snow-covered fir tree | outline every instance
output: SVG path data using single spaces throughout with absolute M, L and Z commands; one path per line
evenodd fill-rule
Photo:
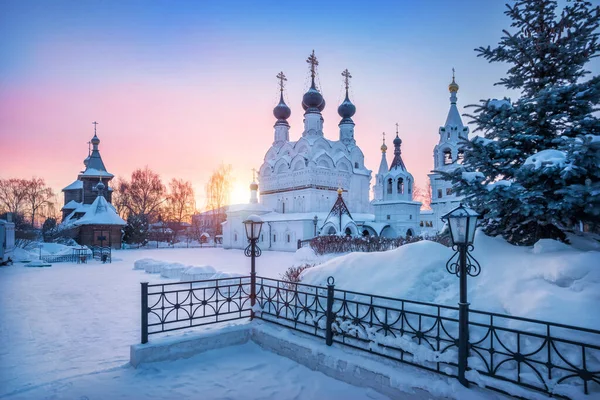
M 501 235 L 514 244 L 530 245 L 541 238 L 565 239 L 564 230 L 584 224 L 596 230 L 600 220 L 600 123 L 597 112 L 600 101 L 600 76 L 589 77 L 585 65 L 599 54 L 598 31 L 600 16 L 600 8 L 586 1 L 570 1 L 559 11 L 556 0 L 519 0 L 508 6 L 506 13 L 512 20 L 513 33 L 505 30 L 497 48 L 477 48 L 478 55 L 492 62 L 502 62 L 510 65 L 508 72 L 497 84 L 521 93 L 517 100 L 484 100 L 474 106 L 473 122 L 481 135 L 465 142 L 465 154 L 463 166 L 444 176 L 452 180 L 456 191 L 483 216 L 483 227 L 487 234 Z

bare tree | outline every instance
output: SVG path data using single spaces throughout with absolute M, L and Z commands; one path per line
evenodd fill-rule
M 34 177 L 30 180 L 26 180 L 26 191 L 25 202 L 31 217 L 31 225 L 35 227 L 35 217 L 40 208 L 50 205 L 54 197 L 54 193 L 51 188 L 47 186 L 44 179 Z
M 162 182 L 159 175 L 151 170 L 147 166 L 143 169 L 138 169 L 132 172 L 131 181 L 121 180 L 117 189 L 121 201 L 130 214 L 139 215 L 146 215 L 151 217 L 158 212 L 160 206 L 165 200 L 165 187 Z
M 413 191 L 413 196 L 416 201 L 420 201 L 422 204 L 422 208 L 427 209 L 431 209 L 432 189 L 429 181 L 428 180 L 426 186 L 424 189 L 414 184 Z
M 215 235 L 221 234 L 221 223 L 226 219 L 225 206 L 229 204 L 230 194 L 232 183 L 231 171 L 232 169 L 231 165 L 225 165 L 223 164 L 213 172 L 206 186 L 207 210 L 211 210 L 212 228 Z
M 128 185 L 125 179 L 119 176 L 111 186 L 117 190 L 113 190 L 112 199 L 112 204 L 115 208 L 118 215 L 122 218 L 126 220 L 129 214 L 129 210 L 126 205 L 127 197 L 122 190 L 122 185 Z
M 181 227 L 181 223 L 190 221 L 192 215 L 195 211 L 195 202 L 194 191 L 191 182 L 180 179 L 173 178 L 169 183 L 170 191 L 167 196 L 166 213 L 168 216 L 168 220 L 176 223 L 177 230 Z
M 15 216 L 18 214 L 23 212 L 23 209 L 26 203 L 27 193 L 27 180 L 14 178 L 8 179 L 0 179 L 0 211 L 13 213 Z

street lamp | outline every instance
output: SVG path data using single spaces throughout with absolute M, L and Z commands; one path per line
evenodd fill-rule
M 256 282 L 255 259 L 261 255 L 261 250 L 256 244 L 256 242 L 260 236 L 263 222 L 261 218 L 257 215 L 250 215 L 244 222 L 247 237 L 250 243 L 245 250 L 245 254 L 247 257 L 251 257 L 251 273 L 250 275 L 251 279 L 250 298 L 252 308 L 255 304 L 256 296 Z M 253 310 L 251 316 L 255 315 Z
M 316 214 L 313 219 L 314 229 L 314 237 L 318 236 L 317 235 L 318 216 Z
M 474 277 L 479 275 L 481 268 L 478 262 L 468 252 L 473 250 L 473 244 L 477 218 L 479 215 L 472 209 L 465 207 L 461 203 L 459 206 L 442 217 L 442 221 L 447 222 L 450 232 L 454 254 L 448 261 L 446 265 L 447 271 L 458 276 L 460 280 L 459 321 L 459 341 L 458 378 L 461 384 L 468 387 L 468 382 L 465 377 L 467 366 L 469 335 L 468 326 L 469 322 L 469 304 L 467 300 L 467 275 Z

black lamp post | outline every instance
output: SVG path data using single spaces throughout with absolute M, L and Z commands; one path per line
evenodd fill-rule
M 447 222 L 449 227 L 452 241 L 452 247 L 455 253 L 448 261 L 446 265 L 447 271 L 458 276 L 460 280 L 459 321 L 458 346 L 459 350 L 458 365 L 458 378 L 461 384 L 468 387 L 468 382 L 465 377 L 467 365 L 469 338 L 469 304 L 467 300 L 467 274 L 474 277 L 480 274 L 481 269 L 479 264 L 469 253 L 473 248 L 473 244 L 477 218 L 479 216 L 475 211 L 461 205 L 442 217 L 442 221 Z
M 318 216 L 316 214 L 313 219 L 314 229 L 314 237 L 318 236 L 317 235 Z
M 251 279 L 250 298 L 252 308 L 255 304 L 256 296 L 256 282 L 255 259 L 261 255 L 261 250 L 256 244 L 256 242 L 260 236 L 260 234 L 263 222 L 261 218 L 257 215 L 250 215 L 244 222 L 247 237 L 250 243 L 245 250 L 245 254 L 247 257 L 251 257 L 251 273 L 250 275 Z M 252 316 L 254 315 L 254 311 L 252 311 Z

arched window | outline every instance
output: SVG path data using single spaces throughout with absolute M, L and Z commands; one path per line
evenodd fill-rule
M 236 232 L 234 235 L 234 241 L 237 242 L 238 238 L 238 236 Z
M 407 180 L 408 194 L 411 194 L 412 192 L 412 187 L 410 179 Z
M 348 226 L 345 230 L 345 235 L 347 236 L 351 236 L 352 234 L 352 232 L 350 228 Z
M 389 180 L 388 178 L 387 193 L 388 194 L 392 194 L 392 184 L 393 182 L 391 178 Z
M 334 227 L 330 226 L 327 232 L 328 235 L 335 235 L 336 233 L 336 231 Z
M 364 237 L 368 237 L 370 236 L 369 231 L 365 229 L 364 231 L 363 229 L 362 236 Z
M 355 162 L 354 166 L 357 170 L 359 167 L 359 163 L 357 162 Z
M 444 165 L 452 164 L 452 156 L 450 148 L 443 151 L 444 159 Z
M 412 229 L 408 229 L 406 233 L 406 237 L 411 237 L 413 236 L 413 232 Z
M 464 158 L 464 149 L 463 151 L 462 149 L 458 151 L 457 157 L 457 161 L 458 163 L 462 163 Z
M 397 193 L 399 194 L 403 194 L 404 190 L 404 183 L 402 178 L 398 178 L 397 183 Z

